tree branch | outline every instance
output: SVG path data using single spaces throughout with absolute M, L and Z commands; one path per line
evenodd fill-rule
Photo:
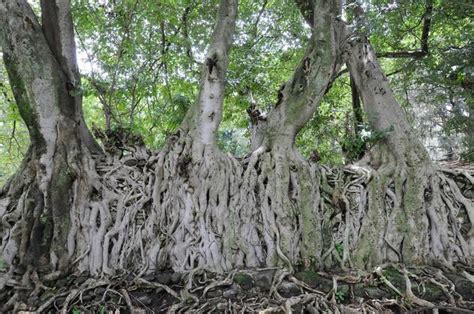
M 74 88 L 79 83 L 80 77 L 77 64 L 76 55 L 76 47 L 74 39 L 74 32 L 72 20 L 70 0 L 41 0 L 41 18 L 43 31 L 50 48 L 68 79 L 68 84 L 71 84 L 70 88 Z
M 295 0 L 295 2 L 301 13 L 305 21 L 313 28 L 314 24 L 314 16 L 315 0 Z
M 431 26 L 433 11 L 433 0 L 426 0 L 426 7 L 425 12 L 423 16 L 423 23 L 422 34 L 420 44 L 420 49 L 415 51 L 407 51 L 385 52 L 377 53 L 377 57 L 382 58 L 421 58 L 429 54 L 429 45 L 428 43 Z

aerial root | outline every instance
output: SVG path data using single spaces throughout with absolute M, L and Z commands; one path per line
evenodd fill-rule
M 77 297 L 83 294 L 85 291 L 109 284 L 109 282 L 104 280 L 100 280 L 92 279 L 92 278 L 87 280 L 77 289 L 72 290 L 67 296 L 62 307 L 61 314 L 67 314 L 69 310 L 69 303 L 75 299 Z

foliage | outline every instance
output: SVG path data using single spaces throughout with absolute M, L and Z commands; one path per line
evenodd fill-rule
M 0 63 L 0 187 L 13 174 L 26 151 L 29 141 L 28 132 L 20 116 L 14 100 L 14 98 L 7 79 L 7 75 L 2 63 Z
M 335 298 L 337 303 L 343 303 L 347 297 L 345 293 L 342 291 L 340 290 L 335 293 Z
M 200 70 L 212 28 L 217 0 L 176 0 L 150 1 L 128 0 L 118 1 L 75 0 L 73 10 L 77 39 L 79 65 L 83 76 L 83 105 L 87 124 L 92 128 L 106 130 L 120 129 L 135 134 L 141 134 L 147 146 L 153 149 L 159 148 L 167 136 L 175 132 L 189 107 L 196 98 Z M 433 14 L 428 43 L 429 51 L 425 56 L 416 58 L 385 58 L 381 61 L 398 97 L 412 117 L 412 122 L 436 159 L 459 155 L 464 159 L 473 160 L 474 132 L 473 118 L 473 36 L 472 13 L 468 4 L 458 0 L 410 0 L 404 1 L 372 0 L 363 2 L 368 15 L 368 27 L 371 42 L 378 52 L 409 51 L 419 50 L 427 4 L 433 1 Z M 249 119 L 245 112 L 252 102 L 263 112 L 268 111 L 276 102 L 277 90 L 289 77 L 304 52 L 305 44 L 310 34 L 297 9 L 291 0 L 240 0 L 236 38 L 229 66 L 224 114 L 218 137 L 220 148 L 241 157 L 249 152 Z M 296 146 L 307 157 L 317 150 L 321 163 L 338 164 L 355 160 L 375 138 L 363 138 L 355 134 L 351 101 L 351 91 L 347 74 L 342 74 L 333 84 L 310 123 L 299 133 Z M 9 89 L 5 71 L 0 68 L 0 184 L 11 174 L 19 163 L 28 145 L 27 131 L 20 119 Z M 40 11 L 36 1 L 35 10 Z
M 386 138 L 389 132 L 393 131 L 393 127 L 387 129 L 382 131 L 378 131 L 371 129 L 368 124 L 363 124 L 359 126 L 360 128 L 360 132 L 356 134 L 354 133 L 346 133 L 343 137 L 341 142 L 341 146 L 345 155 L 346 161 L 356 161 L 363 157 L 365 151 L 370 150 L 373 146 Z
M 338 254 L 341 258 L 343 257 L 343 253 L 344 247 L 342 243 L 336 243 L 335 245 L 335 249 Z
M 413 117 L 413 123 L 428 146 L 435 145 L 435 158 L 447 158 L 462 151 L 461 157 L 472 160 L 474 143 L 473 107 L 473 86 L 474 47 L 472 42 L 473 30 L 471 5 L 463 1 L 451 0 L 399 1 L 373 0 L 370 10 L 371 40 L 377 51 L 411 51 L 420 50 L 420 40 L 427 3 L 433 2 L 432 20 L 428 42 L 428 54 L 421 58 L 384 59 L 384 64 L 393 86 L 402 102 Z M 432 138 L 438 139 L 433 143 Z

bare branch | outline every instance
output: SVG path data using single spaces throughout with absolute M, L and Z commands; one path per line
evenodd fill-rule
M 428 43 L 433 13 L 433 0 L 426 0 L 426 7 L 425 12 L 423 16 L 423 25 L 421 38 L 420 45 L 420 49 L 413 51 L 405 51 L 385 52 L 377 53 L 377 57 L 382 58 L 421 58 L 429 54 L 429 45 Z

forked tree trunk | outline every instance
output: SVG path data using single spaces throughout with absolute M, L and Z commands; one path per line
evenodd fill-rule
M 218 17 L 202 73 L 199 96 L 177 133 L 170 137 L 162 150 L 150 155 L 138 148 L 134 155 L 97 161 L 96 168 L 81 133 L 80 104 L 71 100 L 66 83 L 75 78 L 75 68 L 60 60 L 65 50 L 52 48 L 25 0 L 1 2 L 5 60 L 20 111 L 29 128 L 32 145 L 20 171 L 2 192 L 0 204 L 2 239 L 1 254 L 12 270 L 29 265 L 45 279 L 58 270 L 64 274 L 68 269 L 97 277 L 132 271 L 140 276 L 167 268 L 187 272 L 197 269 L 224 272 L 237 268 L 279 266 L 292 270 L 294 266 L 313 267 L 370 268 L 381 263 L 401 261 L 410 264 L 468 262 L 472 259 L 472 203 L 462 195 L 453 180 L 436 169 L 430 162 L 424 149 L 416 139 L 395 99 L 368 43 L 362 39 L 348 44 L 346 26 L 337 18 L 341 9 L 336 0 L 296 1 L 313 31 L 305 55 L 291 78 L 283 87 L 278 102 L 266 121 L 261 121 L 251 154 L 243 161 L 222 153 L 216 146 L 216 134 L 222 115 L 225 79 L 237 14 L 237 0 L 221 0 Z M 386 139 L 374 153 L 370 165 L 331 169 L 306 161 L 294 147 L 295 137 L 316 110 L 330 82 L 344 61 L 342 51 L 348 51 L 351 71 L 373 128 L 387 133 Z
M 80 95 L 74 92 L 80 87 L 74 55 L 72 24 L 62 29 L 60 33 L 53 34 L 54 27 L 47 26 L 43 29 L 27 2 L 22 0 L 8 0 L 0 3 L 0 20 L 4 61 L 20 113 L 29 130 L 31 144 L 26 157 L 19 171 L 2 190 L 2 202 L 0 208 L 3 236 L 2 245 L 3 259 L 6 263 L 29 270 L 39 268 L 43 271 L 50 272 L 58 271 L 63 272 L 69 270 L 71 254 L 71 240 L 69 236 L 71 228 L 71 211 L 77 210 L 80 200 L 88 197 L 88 192 L 91 188 L 86 169 L 88 164 L 93 162 L 89 155 L 89 148 L 101 151 L 85 126 L 80 107 Z M 49 17 L 50 23 L 62 23 L 70 17 L 70 12 L 66 11 Z M 50 8 L 43 7 L 43 14 L 48 15 L 54 7 L 70 10 L 62 1 L 55 6 L 55 1 L 49 1 Z

